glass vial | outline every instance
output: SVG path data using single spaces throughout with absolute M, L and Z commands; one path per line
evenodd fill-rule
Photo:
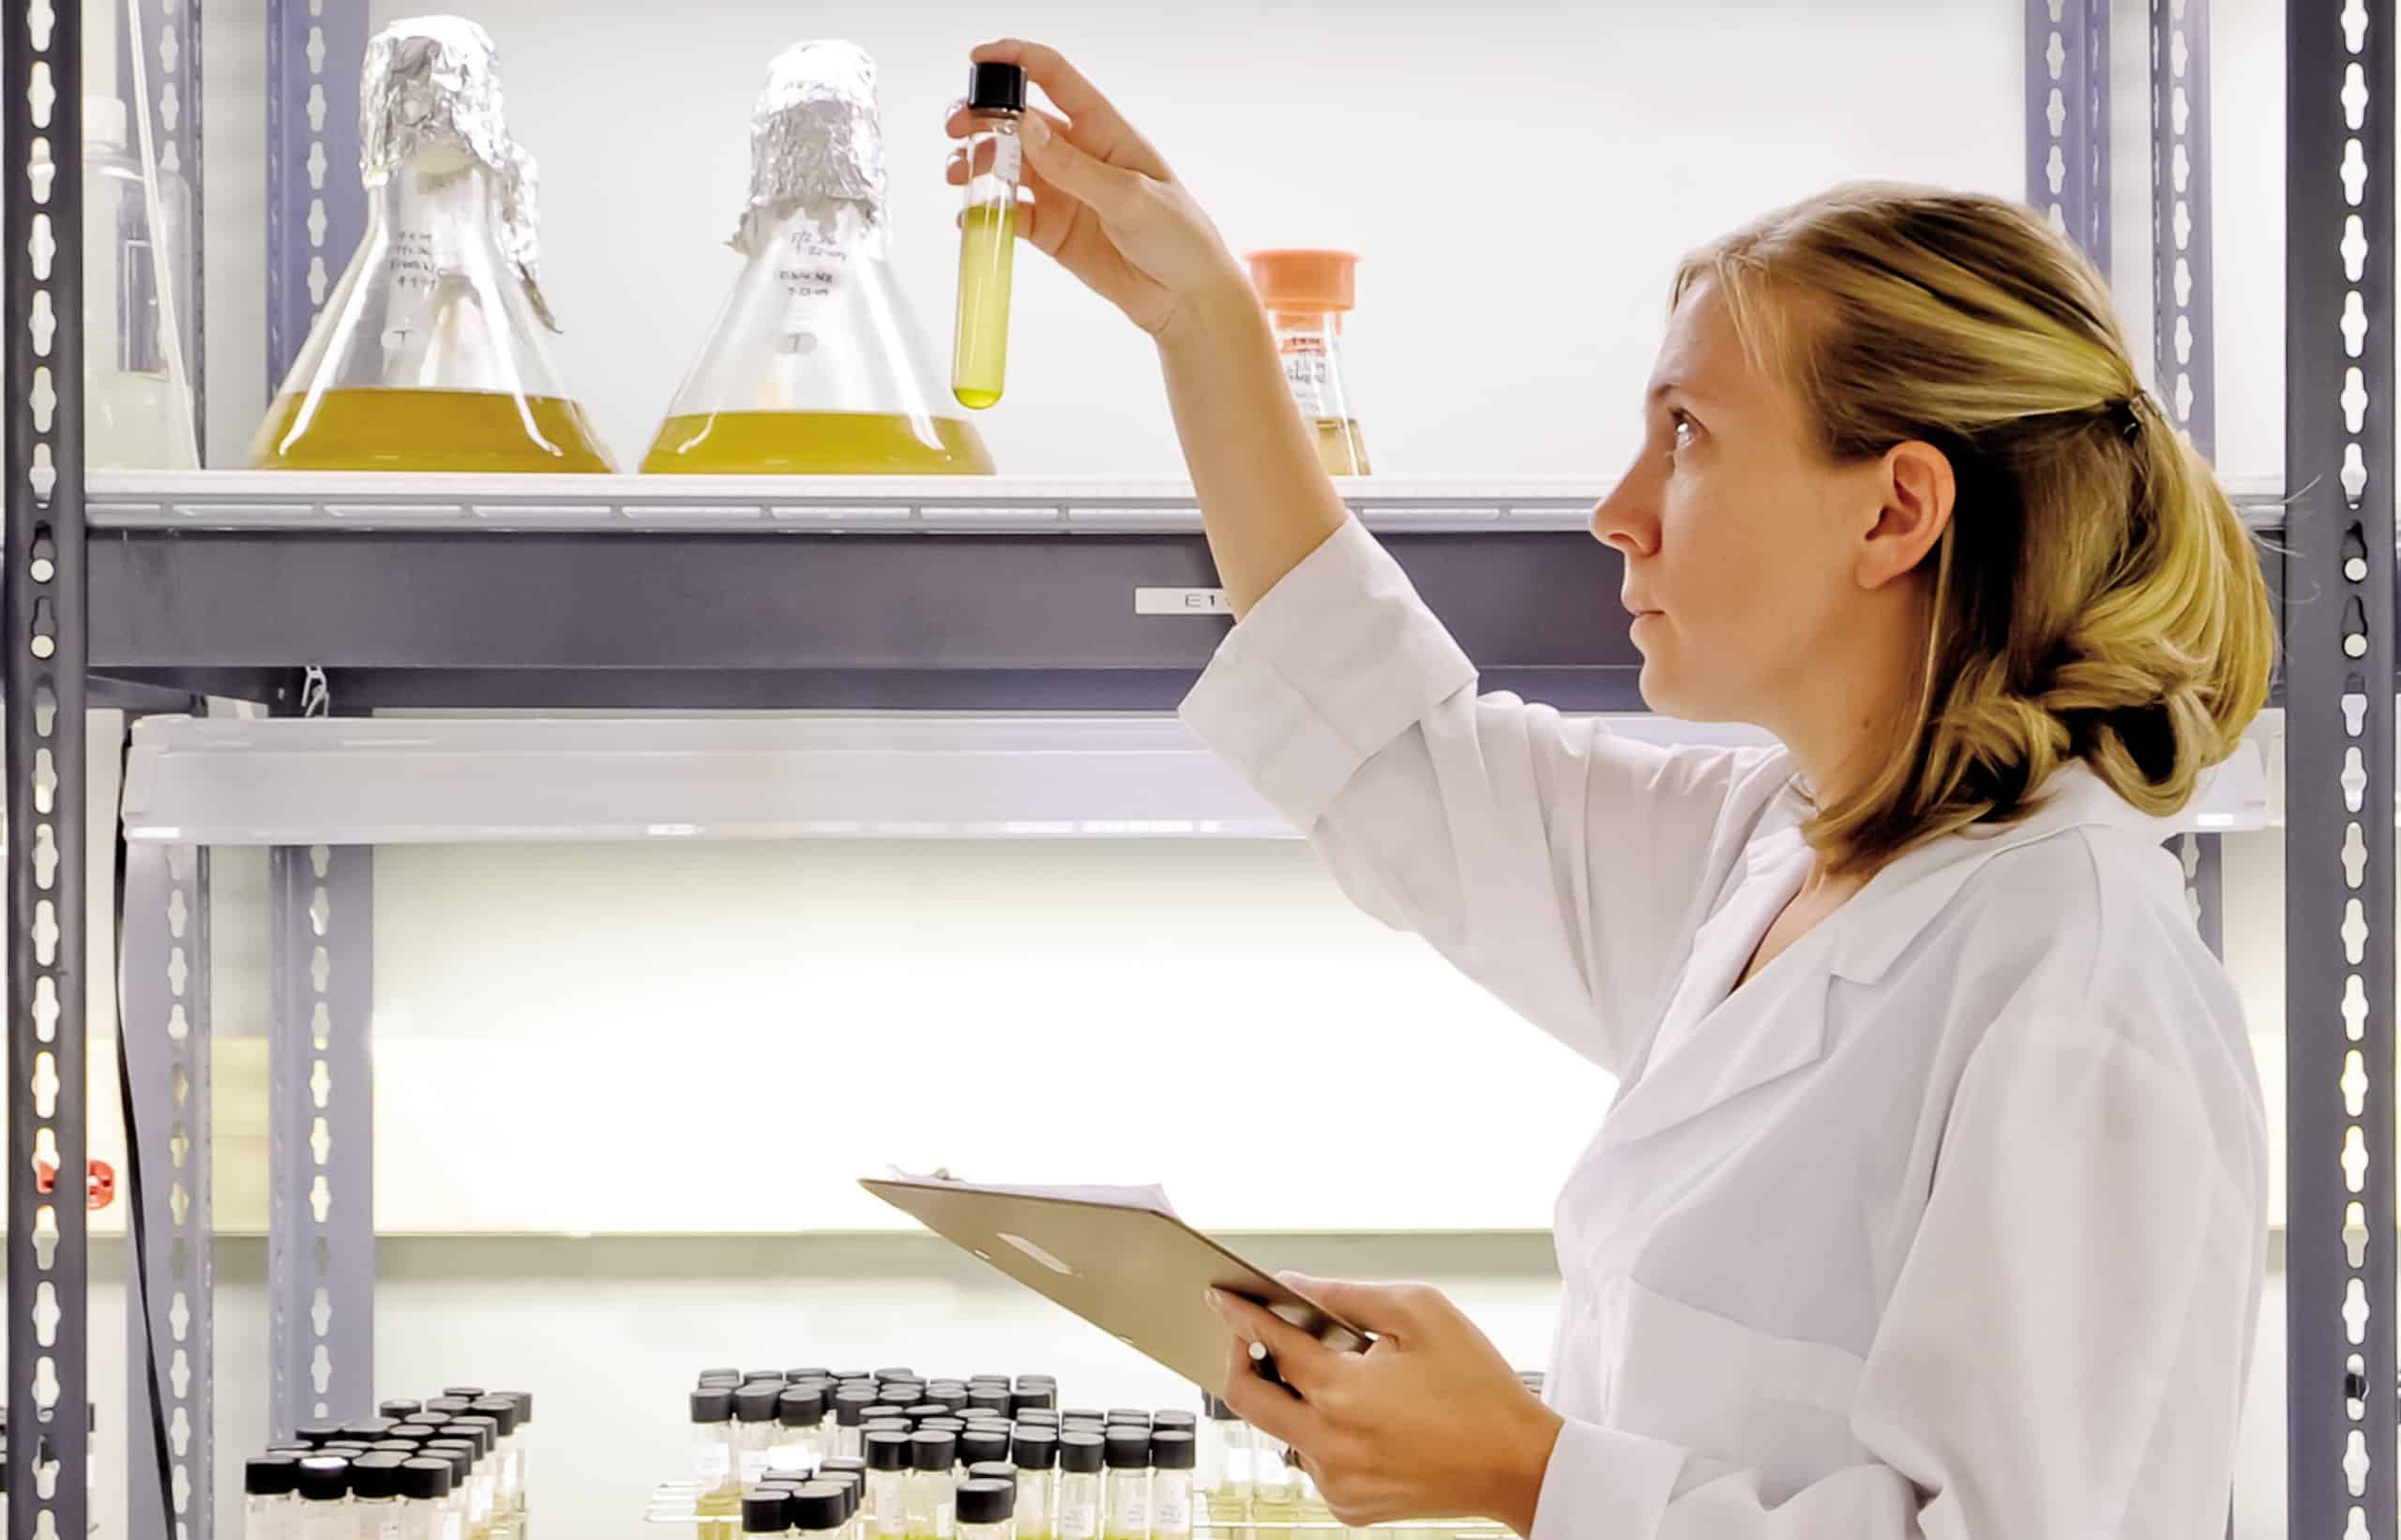
M 841 1485 L 826 1481 L 801 1485 L 786 1502 L 792 1529 L 807 1540 L 838 1540 L 849 1523 L 850 1509 Z
M 355 1531 L 357 1540 L 402 1540 L 401 1472 L 407 1457 L 388 1454 L 369 1454 L 353 1460 L 350 1474 Z
M 450 1502 L 454 1487 L 452 1465 L 445 1459 L 417 1456 L 404 1461 L 400 1472 L 402 1540 L 463 1540 L 463 1526 Z
M 1151 1525 L 1149 1464 L 1151 1437 L 1145 1412 L 1142 1426 L 1121 1423 L 1111 1426 L 1105 1436 L 1105 1461 L 1107 1468 L 1103 1533 L 1105 1540 L 1149 1540 Z
M 354 1540 L 355 1529 L 349 1503 L 350 1462 L 335 1457 L 315 1456 L 301 1459 L 295 1486 L 302 1502 L 300 1540 Z
M 422 1445 L 428 1455 L 441 1455 L 454 1461 L 454 1499 L 461 1511 L 466 1540 L 487 1540 L 491 1532 L 491 1488 L 490 1472 L 475 1439 L 447 1437 Z
M 1367 476 L 1370 471 L 1358 419 L 1348 391 L 1341 357 L 1342 319 L 1355 305 L 1356 253 L 1318 249 L 1278 249 L 1251 252 L 1247 258 L 1253 283 L 1272 319 L 1277 353 L 1294 402 L 1313 439 L 1323 469 L 1331 476 Z
M 1106 1442 L 1098 1427 L 1076 1426 L 1062 1433 L 1059 1440 L 1060 1478 L 1057 1491 L 1056 1532 L 1061 1540 L 1096 1540 L 1100 1532 Z
M 911 1470 L 907 1485 L 906 1540 L 954 1540 L 958 1441 L 951 1432 L 921 1428 L 910 1438 Z
M 767 1467 L 772 1472 L 788 1473 L 813 1472 L 826 1454 L 821 1436 L 824 1409 L 823 1393 L 813 1386 L 786 1387 L 776 1398 L 776 1428 L 767 1454 Z
M 868 1433 L 864 1445 L 868 1472 L 868 1502 L 869 1529 L 876 1540 L 900 1540 L 907 1532 L 907 1490 L 911 1459 L 910 1435 L 900 1431 L 887 1430 Z
M 870 1388 L 862 1386 L 855 1388 L 846 1387 L 836 1392 L 832 1409 L 834 1426 L 830 1451 L 833 1457 L 858 1458 L 862 1457 L 862 1427 L 868 1409 L 875 1403 L 875 1392 Z
M 1196 1488 L 1202 1510 L 1215 1540 L 1249 1540 L 1244 1531 L 1250 1517 L 1252 1456 L 1250 1431 L 1220 1398 L 1208 1395 L 1203 1398 L 1206 1414 L 1197 1428 Z
M 1189 1540 L 1193 1528 L 1193 1486 L 1197 1457 L 1197 1442 L 1194 1432 L 1181 1427 L 1155 1427 L 1150 1441 L 1150 1461 L 1152 1468 L 1150 1525 L 1153 1540 Z M 1189 1417 L 1189 1413 L 1161 1413 L 1161 1416 Z
M 1018 1493 L 1015 1513 L 1019 1540 L 1056 1540 L 1056 1508 L 1058 1437 L 1049 1428 L 1026 1426 L 1019 1428 L 1012 1442 L 1012 1462 L 1017 1470 Z
M 780 1380 L 770 1381 L 751 1381 L 734 1393 L 735 1453 L 740 1486 L 747 1490 L 767 1476 L 771 1451 L 780 1431 L 776 1419 L 777 1402 L 782 1387 Z
M 974 126 L 963 148 L 969 174 L 964 195 L 952 379 L 953 395 L 962 405 L 980 411 L 1001 400 L 1004 380 L 1021 159 L 1019 122 L 1025 107 L 1026 74 L 1021 68 L 1001 62 L 972 65 L 967 107 Z
M 522 1453 L 519 1404 L 514 1397 L 487 1395 L 471 1402 L 471 1414 L 491 1420 L 495 1437 L 493 1449 L 496 1527 L 511 1537 L 520 1530 L 522 1508 Z
M 957 1494 L 959 1540 L 1015 1540 L 1014 1514 L 1015 1489 L 1012 1483 L 1001 1480 L 972 1480 L 960 1486 Z
M 290 1455 L 270 1455 L 247 1460 L 245 1467 L 244 1540 L 299 1540 L 301 1503 L 296 1494 L 299 1473 L 299 1459 Z

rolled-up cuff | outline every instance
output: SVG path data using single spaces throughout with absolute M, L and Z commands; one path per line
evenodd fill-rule
M 1259 600 L 1224 641 L 1180 709 L 1185 723 L 1305 834 L 1362 764 L 1452 694 L 1475 683 L 1475 668 L 1419 597 L 1403 570 L 1356 520 L 1349 520 Z
M 1570 1419 L 1563 1424 L 1547 1468 L 1530 1540 L 1649 1540 L 1657 1533 L 1686 1457 L 1685 1450 L 1655 1440 Z

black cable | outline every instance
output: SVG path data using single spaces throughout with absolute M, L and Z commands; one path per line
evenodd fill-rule
M 118 1091 L 126 1140 L 124 1195 L 128 1206 L 128 1228 L 133 1258 L 134 1308 L 138 1311 L 144 1368 L 143 1411 L 149 1423 L 158 1479 L 158 1491 L 167 1532 L 173 1535 L 175 1526 L 171 1457 L 159 1376 L 159 1347 L 153 1330 L 141 1140 L 133 1094 L 122 982 L 126 964 L 128 844 L 119 826 L 113 840 L 112 882 L 114 966 L 110 984 L 117 1007 L 114 1012 Z M 130 755 L 130 721 L 120 747 L 120 786 Z M 88 1202 L 88 1171 L 75 1173 L 80 1195 Z M 133 1459 L 132 1409 L 128 1409 L 128 1459 Z M 68 1178 L 61 1171 L 57 1185 L 64 1185 Z

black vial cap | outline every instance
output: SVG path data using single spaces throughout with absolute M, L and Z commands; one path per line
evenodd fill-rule
M 269 1455 L 287 1454 L 301 1457 L 311 1452 L 314 1447 L 298 1440 L 269 1442 L 263 1452 Z M 5 1438 L 0 1438 L 0 1448 L 5 1448 Z
M 1067 1409 L 1062 1414 L 1063 1420 L 1069 1423 L 1083 1422 L 1101 1423 L 1106 1421 L 1106 1414 L 1098 1410 L 1085 1409 Z
M 744 1386 L 733 1395 L 734 1418 L 748 1425 L 775 1420 L 777 1398 L 781 1393 L 781 1381 L 771 1383 L 755 1382 Z
M 370 1454 L 352 1461 L 350 1475 L 352 1495 L 361 1499 L 390 1499 L 400 1496 L 401 1470 L 408 1457 L 396 1454 Z
M 498 1440 L 498 1427 L 493 1419 L 477 1414 L 454 1418 L 445 1430 L 448 1436 L 472 1439 L 476 1442 L 478 1457 L 491 1455 Z
M 1050 1409 L 1055 1396 L 1055 1389 L 1047 1386 L 1020 1387 L 1008 1394 L 1007 1407 L 1013 1416 L 1021 1416 L 1028 1411 Z
M 1100 1433 L 1083 1430 L 1071 1430 L 1063 1434 L 1058 1441 L 1060 1464 L 1063 1471 L 1072 1473 L 1095 1473 L 1101 1471 L 1105 1462 L 1104 1439 Z
M 337 1457 L 318 1456 L 300 1460 L 295 1487 L 304 1500 L 325 1502 L 341 1501 L 349 1495 L 351 1475 L 349 1461 Z
M 961 1463 L 972 1465 L 981 1462 L 1004 1460 L 1008 1457 L 1011 1440 L 1005 1431 L 986 1432 L 978 1429 L 969 1429 L 960 1436 L 957 1443 Z
M 430 1399 L 426 1403 L 426 1411 L 430 1412 L 440 1412 L 455 1416 L 469 1412 L 474 1397 L 446 1395 Z
M 967 104 L 970 110 L 1023 112 L 1026 97 L 1026 72 L 1021 67 L 999 62 L 982 62 L 972 65 Z
M 470 1479 L 474 1458 L 472 1448 L 464 1443 L 445 1440 L 424 1445 L 423 1458 L 441 1459 L 451 1468 L 454 1488 Z
M 513 1435 L 521 1420 L 519 1404 L 513 1397 L 506 1396 L 488 1396 L 472 1402 L 472 1409 L 475 1413 L 491 1418 L 496 1423 L 499 1435 L 504 1438 Z
M 293 1455 L 266 1455 L 249 1459 L 245 1464 L 244 1490 L 246 1494 L 255 1496 L 283 1496 L 293 1493 L 296 1488 L 299 1473 L 299 1459 Z
M 732 1394 L 726 1390 L 711 1388 L 695 1390 L 689 1395 L 690 1421 L 695 1424 L 713 1424 L 726 1422 L 732 1417 Z
M 915 1432 L 940 1432 L 956 1439 L 966 1430 L 966 1425 L 960 1419 L 949 1417 L 927 1418 L 915 1426 Z
M 1049 1469 L 1058 1461 L 1059 1439 L 1048 1429 L 1033 1428 L 1019 1428 L 1012 1442 L 1012 1459 L 1017 1468 L 1023 1470 L 1041 1471 Z
M 1209 1420 L 1216 1422 L 1228 1422 L 1239 1420 L 1236 1413 L 1220 1397 L 1204 1393 L 1204 1412 Z
M 422 1401 L 402 1399 L 385 1400 L 379 1405 L 378 1412 L 381 1416 L 398 1421 L 421 1412 L 424 1409 Z
M 1014 1483 L 1001 1480 L 970 1480 L 958 1487 L 956 1497 L 956 1518 L 959 1523 L 995 1524 L 1009 1520 L 1014 1515 L 1016 1493 Z
M 401 1441 L 420 1444 L 441 1435 L 436 1427 L 413 1423 L 404 1423 L 392 1429 L 387 1439 L 384 1442 Z
M 942 1472 L 950 1471 L 958 1460 L 958 1440 L 949 1432 L 922 1429 L 911 1436 L 909 1442 L 912 1469 L 923 1472 Z
M 1128 1424 L 1148 1427 L 1152 1421 L 1151 1413 L 1143 1409 L 1121 1408 L 1110 1408 L 1107 1414 L 1107 1422 L 1110 1424 Z
M 775 1403 L 776 1413 L 780 1423 L 788 1427 L 813 1427 L 822 1422 L 824 1411 L 823 1393 L 812 1388 L 788 1388 L 778 1397 Z
M 295 1439 L 314 1448 L 345 1437 L 340 1425 L 329 1423 L 302 1424 L 295 1428 Z
M 745 1533 L 762 1534 L 781 1532 L 789 1527 L 788 1500 L 786 1493 L 778 1489 L 754 1490 L 743 1498 L 742 1529 Z
M 832 1381 L 832 1371 L 822 1367 L 806 1367 L 802 1368 L 790 1368 L 782 1371 L 784 1379 L 790 1382 L 799 1382 L 814 1381 Z
M 1162 1410 L 1153 1414 L 1152 1425 L 1155 1429 L 1179 1429 L 1188 1432 L 1196 1430 L 1198 1418 L 1194 1412 L 1179 1410 Z
M 429 1411 L 409 1417 L 403 1420 L 402 1426 L 419 1426 L 438 1428 L 445 1426 L 451 1421 L 451 1413 Z
M 321 1446 L 319 1453 L 349 1458 L 371 1452 L 371 1443 L 363 1440 L 340 1440 Z
M 1019 1413 L 1015 1420 L 1021 1427 L 1039 1427 L 1056 1430 L 1061 1425 L 1062 1419 L 1057 1412 L 1043 1408 L 1030 1408 Z
M 928 1388 L 927 1401 L 941 1406 L 952 1413 L 965 1411 L 970 1404 L 970 1393 L 962 1384 L 934 1386 Z
M 1105 1450 L 1106 1464 L 1111 1471 L 1146 1469 L 1149 1463 L 1151 1436 L 1148 1429 L 1121 1425 L 1110 1429 L 1106 1436 Z
M 1150 1464 L 1157 1470 L 1189 1471 L 1196 1467 L 1196 1436 L 1190 1431 L 1180 1429 L 1164 1429 L 1153 1433 L 1150 1443 Z
M 454 1487 L 453 1470 L 448 1460 L 421 1457 L 408 1459 L 400 1469 L 400 1491 L 404 1498 L 427 1501 L 447 1499 Z
M 869 1469 L 878 1472 L 906 1471 L 910 1466 L 910 1436 L 899 1432 L 868 1432 L 863 1442 L 864 1457 Z
M 861 1426 L 866 1419 L 868 1405 L 863 1399 L 846 1398 L 838 1396 L 832 1408 L 838 1427 L 855 1427 Z
M 891 1381 L 914 1381 L 919 1378 L 913 1369 L 904 1366 L 882 1368 L 872 1371 L 872 1378 L 880 1382 Z
M 943 1403 L 929 1399 L 906 1409 L 904 1413 L 914 1422 L 922 1422 L 926 1419 L 947 1416 L 953 1409 Z
M 991 1411 L 1005 1413 L 1011 1412 L 1011 1392 L 1004 1386 L 970 1387 L 966 1403 L 971 1410 Z
M 417 1455 L 420 1443 L 416 1441 L 392 1439 L 376 1442 L 370 1446 L 370 1454 L 397 1454 L 406 1457 Z
M 390 1430 L 400 1425 L 397 1418 L 380 1417 L 357 1419 L 342 1425 L 342 1433 L 347 1438 L 362 1439 L 370 1442 L 388 1436 Z
M 966 1467 L 966 1478 L 970 1480 L 1003 1481 L 1014 1486 L 1017 1474 L 1015 1466 L 1004 1460 L 973 1462 Z
M 846 1522 L 849 1516 L 847 1495 L 837 1483 L 813 1482 L 797 1488 L 787 1502 L 793 1527 L 805 1532 L 834 1531 Z
M 740 1380 L 742 1372 L 738 1367 L 711 1367 L 700 1371 L 699 1379 L 727 1378 Z
M 455 1385 L 443 1388 L 443 1396 L 446 1397 L 455 1397 L 472 1400 L 485 1396 L 489 1393 L 484 1387 L 469 1385 Z
M 530 1392 L 521 1391 L 502 1391 L 494 1394 L 509 1398 L 518 1404 L 518 1424 L 521 1427 L 530 1424 L 534 1419 L 534 1399 Z
M 847 1472 L 863 1474 L 868 1469 L 868 1462 L 863 1458 L 856 1457 L 831 1457 L 822 1461 L 819 1468 L 821 1477 L 826 1474 Z
M 857 1511 L 863 1501 L 867 1478 L 865 1472 L 845 1470 L 827 1470 L 822 1467 L 815 1477 L 815 1483 L 834 1487 L 842 1504 L 842 1517 L 845 1521 Z

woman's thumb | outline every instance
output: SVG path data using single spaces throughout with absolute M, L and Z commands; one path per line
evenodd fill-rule
M 1048 120 L 1036 113 L 1028 113 L 1020 132 L 1030 162 L 1051 185 L 1107 217 L 1125 208 L 1135 195 L 1140 174 L 1106 164 L 1055 131 Z

